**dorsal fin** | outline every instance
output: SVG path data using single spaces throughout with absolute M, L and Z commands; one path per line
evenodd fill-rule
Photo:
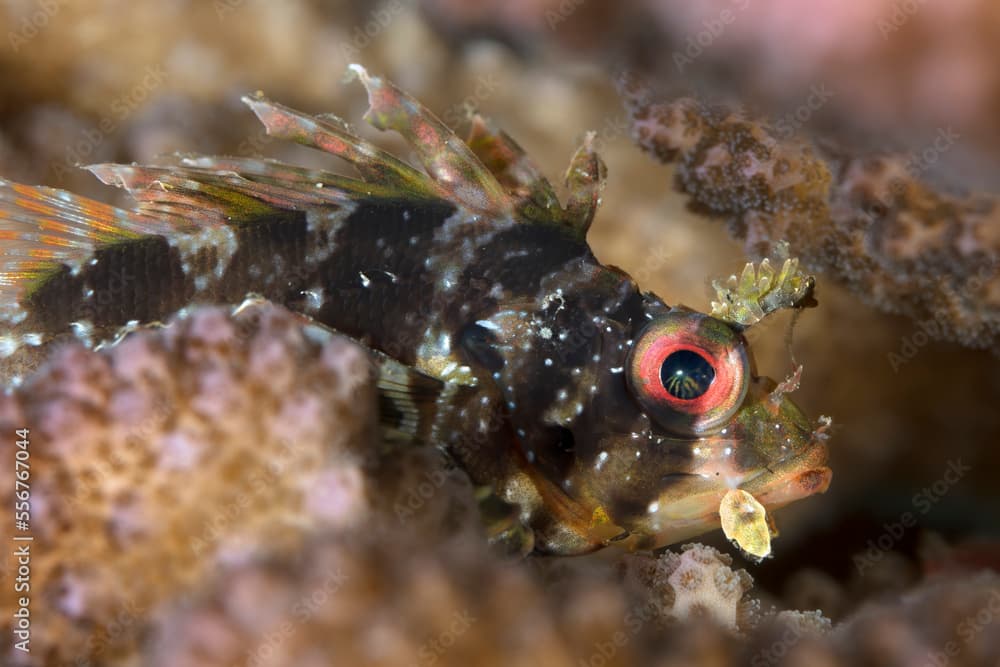
M 594 148 L 595 133 L 588 132 L 581 147 L 574 154 L 565 175 L 565 184 L 569 194 L 565 207 L 561 205 L 553 188 L 536 164 L 511 137 L 478 114 L 471 116 L 469 136 L 466 141 L 470 148 L 517 201 L 519 210 L 528 220 L 557 223 L 572 229 L 584 238 L 600 204 L 600 195 L 605 183 L 606 167 Z
M 416 100 L 389 82 L 369 75 L 361 65 L 353 64 L 348 68 L 363 84 L 368 92 L 369 106 L 364 118 L 375 127 L 382 130 L 391 129 L 402 135 L 414 148 L 426 171 L 434 181 L 446 188 L 449 194 L 473 210 L 498 214 L 513 212 L 513 201 L 494 176 L 456 134 Z
M 137 238 L 145 234 L 163 233 L 171 228 L 164 221 L 127 211 L 84 197 L 51 188 L 28 186 L 0 179 L 0 238 L 3 242 L 3 252 L 0 258 L 0 322 L 18 317 L 18 301 L 32 286 L 62 265 L 75 268 L 88 259 L 96 246 Z
M 554 190 L 537 165 L 511 137 L 478 114 L 471 117 L 470 129 L 466 142 L 470 148 L 497 179 L 519 202 L 519 207 L 531 220 L 557 221 L 562 218 L 562 207 Z
M 585 235 L 593 220 L 601 201 L 601 192 L 604 186 L 606 175 L 606 166 L 594 148 L 595 132 L 588 132 L 583 143 L 573 156 L 565 176 L 565 182 L 569 195 L 563 214 L 563 223 Z
M 380 149 L 354 134 L 348 123 L 330 113 L 310 116 L 271 101 L 258 94 L 255 98 L 246 96 L 242 98 L 264 125 L 268 135 L 297 142 L 338 156 L 351 163 L 365 182 L 378 184 L 424 195 L 447 196 L 443 190 L 434 186 L 426 175 L 392 155 Z

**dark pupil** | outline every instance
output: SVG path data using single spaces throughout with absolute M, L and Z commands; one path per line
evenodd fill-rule
M 669 355 L 662 364 L 660 373 L 661 381 L 665 389 L 676 398 L 687 400 L 697 398 L 707 391 L 714 379 L 715 373 L 714 368 L 701 355 L 689 350 L 679 350 Z

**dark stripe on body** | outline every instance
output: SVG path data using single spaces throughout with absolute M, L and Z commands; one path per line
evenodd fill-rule
M 465 296 L 462 302 L 452 304 L 444 313 L 446 326 L 454 332 L 473 319 L 468 313 L 489 313 L 498 306 L 503 307 L 490 293 L 496 285 L 500 285 L 513 302 L 525 297 L 533 297 L 538 293 L 544 278 L 574 259 L 593 259 L 589 246 L 568 230 L 552 225 L 522 223 L 497 233 L 485 247 L 478 248 L 475 261 L 465 268 L 458 283 Z M 463 303 L 470 307 L 465 309 L 460 308 Z
M 325 291 L 325 303 L 315 317 L 320 322 L 358 339 L 398 360 L 411 365 L 415 362 L 415 353 L 427 328 L 440 320 L 440 307 L 435 298 L 435 286 L 440 276 L 426 267 L 425 262 L 435 249 L 434 234 L 455 211 L 455 207 L 445 201 L 418 203 L 396 200 L 372 200 L 359 202 L 356 209 L 341 225 L 336 234 L 334 253 L 319 265 L 310 283 L 321 286 Z M 460 290 L 455 298 L 464 298 Z
M 210 301 L 237 304 L 251 291 L 278 303 L 293 305 L 309 278 L 304 263 L 309 248 L 305 213 L 300 211 L 288 211 L 269 217 L 235 225 L 238 245 Z
M 187 303 L 193 292 L 190 282 L 184 277 L 178 252 L 161 236 L 151 236 L 132 241 L 118 243 L 96 249 L 92 261 L 85 264 L 75 277 L 68 266 L 63 265 L 28 297 L 25 304 L 31 314 L 31 320 L 22 328 L 55 333 L 65 331 L 71 323 L 79 321 L 93 323 L 96 332 L 114 330 L 132 320 L 147 322 L 161 320 Z

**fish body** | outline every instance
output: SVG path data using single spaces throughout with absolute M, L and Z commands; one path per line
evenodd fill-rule
M 605 171 L 588 138 L 570 163 L 566 205 L 513 140 L 476 117 L 466 142 L 395 86 L 353 67 L 369 91 L 369 122 L 399 132 L 412 144 L 424 167 L 422 172 L 356 137 L 347 124 L 333 116 L 309 116 L 258 97 L 246 100 L 272 135 L 297 141 L 348 159 L 358 171 L 357 179 L 260 159 L 201 157 L 162 167 L 97 165 L 90 168 L 102 181 L 128 189 L 139 205 L 130 212 L 55 190 L 0 182 L 0 236 L 6 248 L 0 264 L 0 363 L 7 379 L 23 373 L 53 344 L 70 336 L 96 346 L 124 329 L 161 322 L 197 302 L 238 304 L 251 295 L 284 305 L 369 347 L 380 372 L 380 412 L 387 439 L 433 443 L 446 451 L 473 479 L 516 509 L 538 552 L 575 555 L 618 541 L 634 548 L 652 548 L 706 532 L 740 511 L 722 502 L 738 489 L 770 509 L 825 489 L 830 479 L 823 436 L 773 381 L 755 375 L 742 323 L 674 306 L 643 290 L 626 273 L 597 261 L 585 238 L 598 204 Z

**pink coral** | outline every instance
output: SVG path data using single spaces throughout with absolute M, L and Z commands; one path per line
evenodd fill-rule
M 159 605 L 206 577 L 219 562 L 243 560 L 263 542 L 273 549 L 294 549 L 307 531 L 354 527 L 367 515 L 369 488 L 362 470 L 370 456 L 374 402 L 370 365 L 365 352 L 345 339 L 319 331 L 308 334 L 300 319 L 279 308 L 263 304 L 232 317 L 223 309 L 203 309 L 163 330 L 137 333 L 103 353 L 72 345 L 59 351 L 49 365 L 11 395 L 0 397 L 0 430 L 30 429 L 33 559 L 31 565 L 31 599 L 36 620 L 31 652 L 36 664 L 61 664 L 77 658 L 117 655 L 130 649 Z M 12 587 L 3 587 L 4 622 L 9 624 L 15 603 Z M 0 493 L 12 507 L 13 476 L 3 475 Z M 0 449 L 4 460 L 13 460 L 13 440 L 4 437 Z M 4 570 L 14 567 L 9 555 Z

